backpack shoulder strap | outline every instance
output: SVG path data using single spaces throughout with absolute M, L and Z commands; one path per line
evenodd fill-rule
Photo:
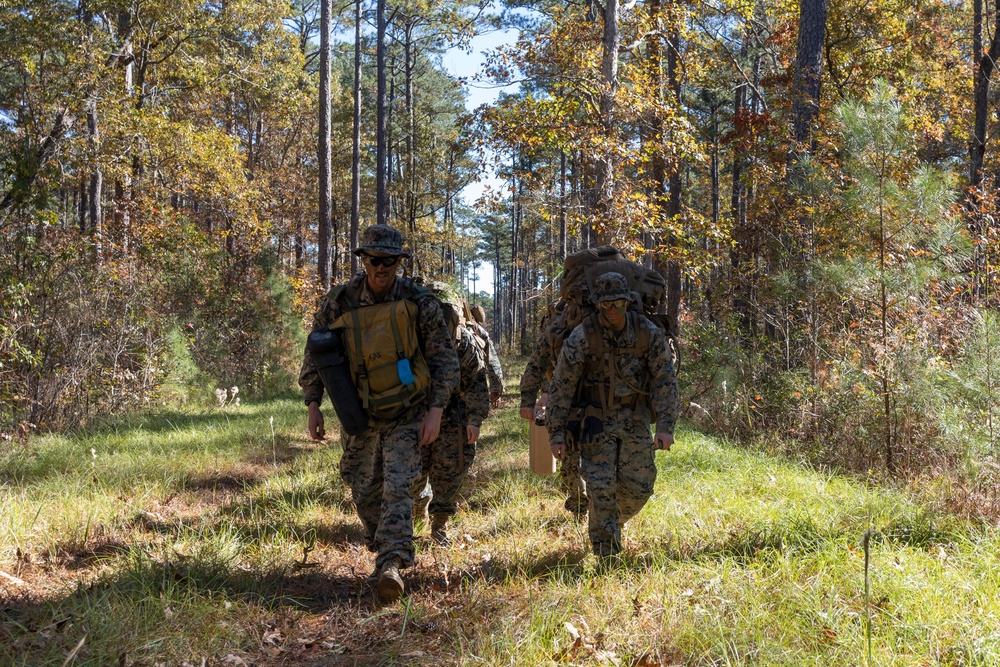
M 402 277 L 396 278 L 401 281 L 400 299 L 405 300 L 414 301 L 425 296 L 435 296 L 432 290 L 417 284 L 411 279 Z
M 651 332 L 650 329 L 650 321 L 639 313 L 630 313 L 630 317 L 633 317 L 636 327 L 637 339 L 636 344 L 637 350 L 640 354 L 644 354 L 649 349 Z

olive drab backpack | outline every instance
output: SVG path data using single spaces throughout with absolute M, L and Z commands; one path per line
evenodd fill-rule
M 373 419 L 390 420 L 400 417 L 426 396 L 430 385 L 430 372 L 421 350 L 417 329 L 418 306 L 413 299 L 425 291 L 406 280 L 402 300 L 360 307 L 344 290 L 334 296 L 342 305 L 342 314 L 330 327 L 339 331 L 348 356 L 355 385 L 364 408 Z

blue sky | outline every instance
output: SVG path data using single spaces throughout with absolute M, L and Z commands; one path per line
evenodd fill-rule
M 466 108 L 472 110 L 483 104 L 494 102 L 502 90 L 511 91 L 516 89 L 517 85 L 499 89 L 480 79 L 484 60 L 484 52 L 492 50 L 501 45 L 514 42 L 517 37 L 517 29 L 502 30 L 493 31 L 473 37 L 471 54 L 456 48 L 451 49 L 445 53 L 442 59 L 443 65 L 452 75 L 465 78 L 467 91 Z M 495 189 L 501 185 L 500 181 L 493 176 L 491 172 L 487 172 L 479 180 L 472 183 L 463 190 L 462 195 L 468 204 L 472 205 L 488 185 Z M 485 262 L 478 271 L 478 279 L 475 285 L 476 291 L 493 292 L 493 266 Z
M 491 31 L 477 36 L 472 41 L 472 53 L 467 53 L 460 49 L 452 48 L 443 55 L 442 62 L 447 71 L 455 76 L 465 78 L 467 91 L 466 108 L 472 110 L 483 104 L 495 102 L 501 91 L 516 91 L 517 85 L 500 88 L 483 81 L 481 76 L 485 52 L 492 50 L 501 45 L 513 43 L 517 37 L 517 29 Z M 481 181 L 470 184 L 463 192 L 463 196 L 469 204 L 473 203 L 482 192 L 487 183 L 495 187 L 500 183 L 488 173 Z

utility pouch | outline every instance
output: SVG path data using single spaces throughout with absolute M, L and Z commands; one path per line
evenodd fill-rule
M 570 408 L 567 423 L 567 433 L 578 443 L 588 442 L 604 431 L 604 411 L 599 405 L 587 404 L 580 406 L 574 406 Z
M 604 432 L 604 423 L 602 419 L 588 413 L 584 418 L 581 429 L 581 443 L 588 443 L 593 441 L 596 437 Z
M 306 348 L 334 407 L 336 413 L 345 431 L 350 435 L 360 435 L 368 429 L 368 417 L 361 404 L 351 374 L 350 365 L 338 332 L 323 328 L 312 331 L 307 339 Z
M 581 434 L 581 428 L 585 407 L 578 407 L 574 406 L 569 409 L 566 428 L 567 434 L 571 437 L 574 442 L 579 442 Z

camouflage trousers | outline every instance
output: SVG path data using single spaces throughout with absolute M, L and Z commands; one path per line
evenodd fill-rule
M 653 492 L 656 477 L 655 452 L 648 426 L 641 421 L 613 419 L 606 423 L 604 432 L 594 436 L 592 440 L 581 443 L 581 471 L 586 482 L 589 499 L 589 514 L 588 531 L 595 555 L 605 557 L 621 551 L 621 527 L 641 510 Z
M 421 448 L 421 473 L 411 488 L 415 504 L 414 515 L 419 517 L 425 508 L 429 508 L 429 513 L 453 516 L 457 510 L 455 498 L 470 469 L 476 454 L 476 445 L 467 443 L 466 425 L 450 420 L 443 420 L 439 438 L 431 444 Z
M 344 450 L 340 463 L 340 472 L 352 494 L 352 501 L 365 528 L 367 545 L 370 550 L 377 553 L 376 567 L 380 568 L 386 560 L 395 556 L 400 558 L 404 567 L 412 565 L 414 558 L 413 535 L 413 503 L 410 490 L 420 473 L 419 429 L 423 413 L 418 418 L 410 417 L 376 427 L 359 436 L 342 436 Z
M 567 496 L 564 506 L 567 511 L 579 515 L 586 513 L 588 506 L 586 481 L 582 478 L 580 465 L 581 455 L 579 445 L 567 443 L 569 445 L 560 465 L 559 473 L 561 481 L 560 486 Z

